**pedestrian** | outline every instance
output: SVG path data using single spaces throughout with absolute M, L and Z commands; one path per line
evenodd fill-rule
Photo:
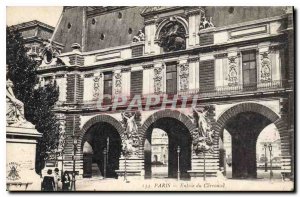
M 59 189 L 59 183 L 61 179 L 59 172 L 59 169 L 57 168 L 54 169 L 54 173 L 55 183 L 56 191 L 59 191 L 60 187 Z
M 70 180 L 71 182 L 70 177 L 68 172 L 64 172 L 62 179 L 62 190 L 65 191 L 69 191 L 70 189 Z
M 42 191 L 55 191 L 55 183 L 54 178 L 52 174 L 52 170 L 50 169 L 48 169 L 47 174 L 43 179 L 42 186 Z

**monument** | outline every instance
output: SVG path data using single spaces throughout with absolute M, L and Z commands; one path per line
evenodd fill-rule
M 42 136 L 35 128 L 35 126 L 26 120 L 24 116 L 24 108 L 23 103 L 16 98 L 12 90 L 13 84 L 11 80 L 7 79 L 6 86 L 6 146 L 7 150 L 6 163 L 6 178 L 7 190 L 10 191 L 41 190 L 41 178 L 36 174 L 35 169 L 35 163 L 36 149 L 37 139 Z

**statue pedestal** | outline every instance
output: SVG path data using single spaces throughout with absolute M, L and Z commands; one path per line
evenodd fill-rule
M 39 175 L 35 171 L 35 167 L 36 147 L 37 139 L 42 136 L 34 127 L 31 123 L 27 122 L 25 124 L 18 126 L 6 126 L 6 146 L 7 150 L 6 167 L 7 174 L 6 175 L 7 191 L 17 191 L 34 190 L 41 191 L 41 179 Z
M 123 180 L 125 179 L 125 173 L 126 175 L 126 180 L 130 180 L 128 181 L 135 180 L 142 180 L 144 179 L 143 168 L 143 160 L 139 158 L 134 156 L 127 159 L 126 160 L 126 171 L 125 168 L 125 158 L 122 156 L 120 159 L 120 165 L 119 170 L 116 170 L 117 176 L 118 174 L 118 179 Z

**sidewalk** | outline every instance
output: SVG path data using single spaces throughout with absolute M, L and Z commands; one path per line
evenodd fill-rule
M 178 181 L 175 179 L 161 179 L 133 180 L 127 183 L 123 180 L 117 179 L 104 179 L 100 180 L 92 179 L 86 179 L 78 180 L 76 186 L 78 191 L 291 191 L 295 184 L 291 181 L 287 181 L 275 180 L 271 181 L 267 179 L 244 180 L 222 179 L 209 179 L 204 182 L 202 178 L 198 178 L 200 179 L 189 181 L 184 181 L 182 180 Z

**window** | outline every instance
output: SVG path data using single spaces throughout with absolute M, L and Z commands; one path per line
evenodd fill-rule
M 112 74 L 113 76 L 112 72 L 106 72 L 108 73 L 104 73 L 104 95 L 112 95 Z M 104 98 L 104 103 L 107 103 L 111 101 L 112 100 L 108 98 Z
M 130 90 L 131 94 L 130 92 L 131 97 L 134 97 L 136 95 L 140 95 L 142 94 L 143 84 L 143 71 L 133 71 L 135 72 L 131 72 L 131 79 Z
M 245 90 L 252 90 L 256 89 L 257 79 L 256 60 L 256 53 L 257 52 L 253 51 L 242 52 L 242 60 L 243 78 L 243 86 Z
M 173 63 L 168 63 L 166 66 L 166 93 L 169 95 L 173 95 L 177 93 L 177 65 L 174 61 Z

